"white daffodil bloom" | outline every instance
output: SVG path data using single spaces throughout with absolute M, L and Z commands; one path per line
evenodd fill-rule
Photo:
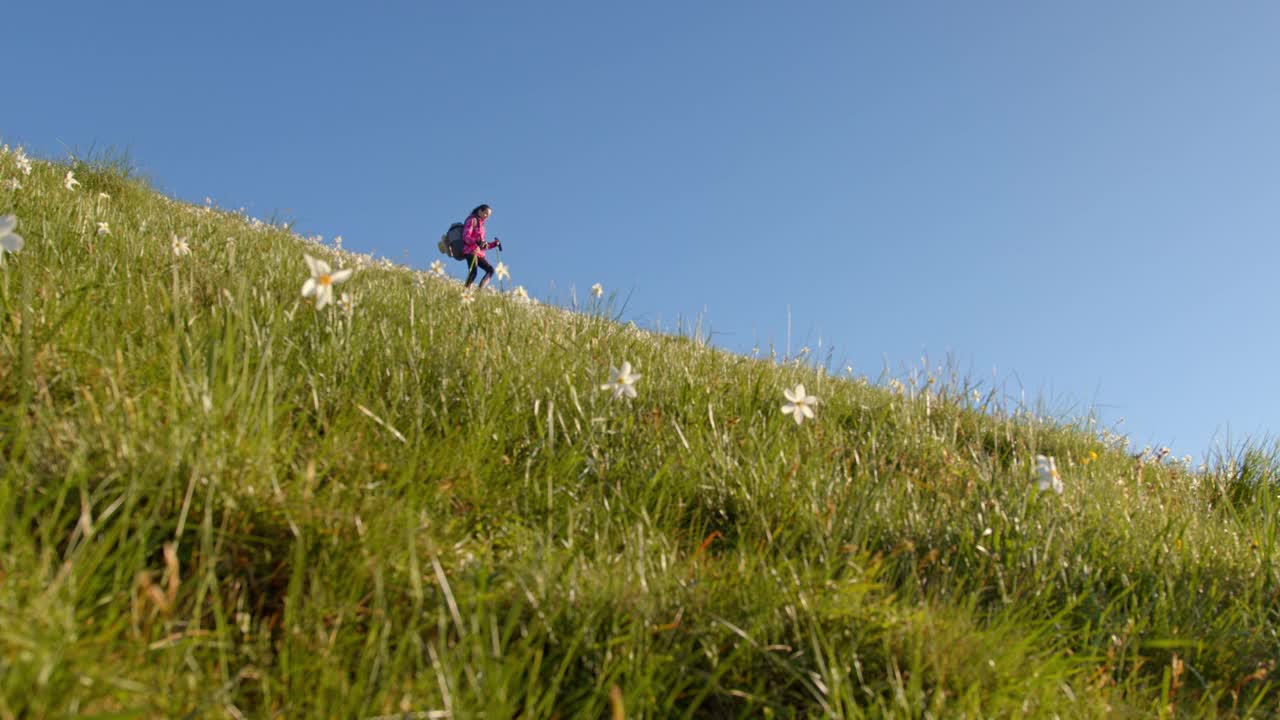
M 104 221 L 97 223 L 97 233 L 99 236 L 112 234 L 108 223 Z
M 508 267 L 503 262 L 499 261 L 495 268 L 495 273 L 497 280 L 510 279 L 510 275 Z
M 314 297 L 316 310 L 320 310 L 333 302 L 333 286 L 342 283 L 351 277 L 353 270 L 347 269 L 334 272 L 327 262 L 304 254 L 304 258 L 311 273 L 312 277 L 305 281 L 301 291 L 303 297 Z
M 445 266 L 441 260 L 434 260 L 430 267 L 431 273 L 439 277 L 443 277 L 445 274 Z
M 16 215 L 11 214 L 0 217 L 0 257 L 4 252 L 15 253 L 19 251 L 23 248 L 25 243 L 23 238 L 15 232 L 18 222 Z
M 180 237 L 174 234 L 171 240 L 172 252 L 175 257 L 180 257 L 190 253 L 190 247 L 186 238 Z
M 780 408 L 784 414 L 791 414 L 797 425 L 801 425 L 806 418 L 811 419 L 815 418 L 814 408 L 818 402 L 819 398 L 807 394 L 803 384 L 797 384 L 793 390 L 784 389 L 784 397 L 789 401 Z
M 64 187 L 68 190 L 73 190 L 80 185 L 79 181 L 75 179 L 73 171 L 68 171 L 64 178 Z
M 1037 454 L 1036 461 L 1037 483 L 1039 491 L 1051 490 L 1058 494 L 1062 494 L 1064 490 L 1064 483 L 1057 471 L 1055 458 Z
M 23 148 L 19 147 L 14 152 L 14 159 L 17 169 L 25 176 L 30 176 L 32 169 L 32 161 L 27 157 Z
M 342 312 L 349 315 L 353 312 L 355 303 L 353 296 L 350 293 L 342 292 L 338 300 L 337 305 Z
M 609 382 L 601 385 L 599 389 L 612 391 L 614 400 L 625 395 L 630 398 L 637 398 L 637 392 L 633 384 L 642 376 L 632 372 L 632 367 L 629 362 L 624 362 L 621 368 L 611 368 L 611 378 Z
M 16 191 L 22 189 L 22 186 L 18 178 L 14 177 L 15 178 L 8 178 L 4 180 L 2 185 L 4 189 L 11 191 Z
M 475 295 L 473 291 L 467 290 L 462 293 L 461 300 L 461 304 L 466 305 L 472 304 L 475 300 Z
M 523 302 L 527 302 L 529 300 L 529 296 L 526 290 L 521 286 L 517 286 L 511 293 L 519 300 Z
M 596 283 L 591 286 L 591 295 L 596 298 L 600 298 L 603 294 L 603 289 L 601 283 Z

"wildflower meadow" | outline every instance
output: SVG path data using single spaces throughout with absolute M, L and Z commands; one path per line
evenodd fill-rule
M 0 164 L 0 717 L 651 718 L 684 717 L 1143 717 L 1260 716 L 1278 713 L 1280 578 L 1276 447 L 1229 448 L 1197 470 L 1160 452 L 1137 452 L 1090 422 L 1047 419 L 938 368 L 916 381 L 872 381 L 810 357 L 751 357 L 720 351 L 695 334 L 646 331 L 616 318 L 599 284 L 585 308 L 533 298 L 522 287 L 463 291 L 457 265 L 414 270 L 229 210 L 167 198 L 112 158 L 49 162 L 3 146 Z M 517 258 L 497 278 L 520 283 Z

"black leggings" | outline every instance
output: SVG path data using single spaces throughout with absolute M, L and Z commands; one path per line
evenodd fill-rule
M 472 255 L 468 255 L 463 258 L 467 263 L 470 269 L 467 278 L 465 286 L 468 287 L 474 282 L 478 270 L 483 268 L 485 275 L 481 282 L 482 286 L 494 274 L 494 268 L 485 258 Z

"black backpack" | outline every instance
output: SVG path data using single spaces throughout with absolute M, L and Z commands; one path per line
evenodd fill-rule
M 449 256 L 455 259 L 463 259 L 465 244 L 463 234 L 464 224 L 454 222 L 447 231 L 441 238 L 438 248 L 440 252 Z

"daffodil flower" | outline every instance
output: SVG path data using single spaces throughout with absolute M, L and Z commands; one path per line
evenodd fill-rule
M 495 268 L 495 272 L 497 280 L 511 279 L 508 267 L 501 261 L 499 261 Z
M 334 272 L 327 262 L 305 254 L 304 257 L 312 276 L 305 281 L 301 291 L 303 297 L 314 297 L 316 310 L 320 310 L 333 302 L 333 286 L 342 283 L 351 277 L 353 270 L 347 269 Z
M 23 238 L 14 231 L 17 227 L 18 221 L 15 215 L 11 214 L 0 217 L 0 257 L 2 257 L 4 252 L 15 253 L 19 251 L 23 248 L 25 243 Z
M 17 169 L 25 176 L 30 176 L 32 169 L 32 162 L 20 146 L 14 152 L 14 159 Z
M 174 234 L 171 240 L 172 252 L 175 257 L 180 257 L 190 253 L 190 247 L 186 238 L 180 237 Z
M 611 368 L 611 378 L 609 382 L 601 385 L 599 389 L 613 391 L 613 398 L 617 399 L 625 395 L 630 398 L 638 397 L 634 384 L 641 376 L 632 372 L 632 365 L 628 362 L 623 362 L 621 368 Z
M 603 289 L 601 283 L 596 283 L 591 286 L 591 295 L 596 298 L 600 298 L 603 293 Z
M 445 265 L 439 260 L 435 260 L 430 267 L 432 274 L 441 277 L 445 275 Z
M 97 223 L 97 234 L 100 236 L 105 235 L 109 235 L 111 232 L 109 225 L 106 221 Z
M 1037 454 L 1036 460 L 1037 486 L 1041 492 L 1051 490 L 1060 495 L 1064 490 L 1064 483 L 1057 471 L 1055 458 Z
M 73 171 L 68 171 L 64 178 L 64 187 L 68 190 L 73 190 L 80 185 L 79 181 L 75 179 Z
M 780 408 L 784 414 L 791 414 L 797 425 L 801 425 L 806 418 L 811 419 L 815 418 L 814 408 L 819 401 L 817 397 L 808 395 L 803 384 L 797 384 L 793 390 L 784 389 L 784 397 L 789 401 Z

